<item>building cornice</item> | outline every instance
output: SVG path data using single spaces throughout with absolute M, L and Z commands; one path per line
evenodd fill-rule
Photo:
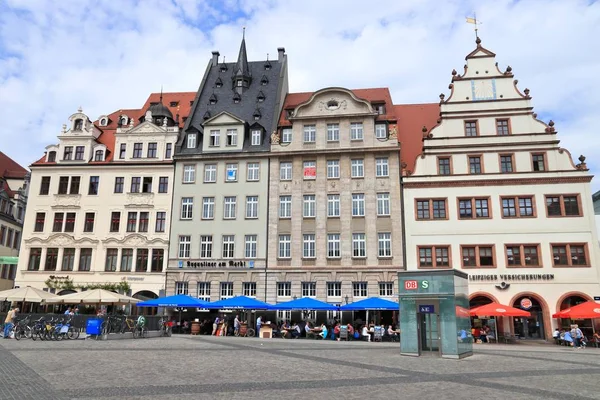
M 590 183 L 594 175 L 585 175 L 587 176 L 559 177 L 547 177 L 504 179 L 482 179 L 460 180 L 434 181 L 430 180 L 424 181 L 418 181 L 410 182 L 411 178 L 417 178 L 414 176 L 403 177 L 404 187 L 409 189 L 414 188 L 430 188 L 453 187 L 470 187 L 493 186 L 535 185 L 550 184 L 562 184 L 585 183 Z M 419 176 L 418 178 L 427 178 L 427 176 Z

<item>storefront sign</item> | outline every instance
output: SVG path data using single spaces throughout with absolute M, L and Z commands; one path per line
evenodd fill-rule
M 435 311 L 434 305 L 419 305 L 419 313 L 434 313 Z
M 525 310 L 528 310 L 532 308 L 533 304 L 530 298 L 523 298 L 522 300 L 521 298 L 520 304 L 521 308 Z
M 545 281 L 554 279 L 554 274 L 476 274 L 478 275 L 469 274 L 469 281 L 503 281 L 501 282 L 510 281 Z
M 143 277 L 137 277 L 127 276 L 122 278 L 122 281 L 143 281 L 146 279 Z
M 230 260 L 228 261 L 186 261 L 185 264 L 187 268 L 254 268 L 254 261 L 248 261 L 250 262 L 242 261 L 238 261 Z
M 18 264 L 18 257 L 6 256 L 0 256 L 0 264 L 7 264 L 14 265 Z
M 413 280 L 408 280 L 404 282 L 404 289 L 407 290 L 416 290 L 420 287 L 423 289 L 428 289 L 429 287 L 429 282 L 426 280 L 421 281 Z
M 69 279 L 69 278 L 68 274 L 67 276 L 59 276 L 51 275 L 48 277 L 52 280 L 65 280 Z
M 594 301 L 600 301 L 600 296 L 594 296 Z

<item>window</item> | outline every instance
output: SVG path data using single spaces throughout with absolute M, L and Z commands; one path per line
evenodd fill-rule
M 129 232 L 134 232 L 136 231 L 137 221 L 137 212 L 128 212 L 127 224 L 126 231 Z
M 287 234 L 288 235 L 279 235 L 279 253 L 278 257 L 281 258 L 291 258 L 291 235 Z
M 31 248 L 30 251 L 28 263 L 28 270 L 31 271 L 38 271 L 40 267 L 41 257 L 41 248 Z
M 291 143 L 292 139 L 292 129 L 290 128 L 283 128 L 282 131 L 282 137 L 281 142 L 284 143 Z
M 220 285 L 221 299 L 224 299 L 233 297 L 233 282 L 221 282 Z
M 481 160 L 481 156 L 470 156 L 468 157 L 469 163 L 469 173 L 472 174 L 481 174 L 482 172 Z
M 354 178 L 360 178 L 364 177 L 364 160 L 362 159 L 355 159 L 351 160 L 351 177 Z
M 66 194 L 68 193 L 69 181 L 69 177 L 66 177 L 62 176 L 59 178 L 58 193 L 59 194 Z
M 36 215 L 34 228 L 34 232 L 43 232 L 44 228 L 45 218 L 45 213 L 41 212 L 37 212 Z
M 191 236 L 187 235 L 182 235 L 184 236 L 179 236 L 178 257 L 181 258 L 189 258 L 190 256 L 191 240 Z
M 303 174 L 304 180 L 312 180 L 316 179 L 316 162 L 314 161 L 304 161 L 303 164 Z
M 314 195 L 304 195 L 303 198 L 303 217 L 306 218 L 312 218 L 316 217 L 316 196 Z
M 94 161 L 103 161 L 104 159 L 104 151 L 102 150 L 96 150 L 95 153 L 94 157 Z
M 386 139 L 387 137 L 387 128 L 385 124 L 376 124 L 375 127 L 375 135 L 377 139 Z
M 126 145 L 125 143 L 121 143 L 120 146 L 119 159 L 125 159 L 126 155 Z
M 523 197 L 501 197 L 502 206 L 503 210 L 503 218 L 522 217 L 535 217 L 534 201 L 532 196 L 525 196 Z
M 166 212 L 157 212 L 156 214 L 155 231 L 156 233 L 165 232 L 166 224 Z
M 91 176 L 89 182 L 89 183 L 88 195 L 96 195 L 98 194 L 99 186 L 99 177 L 97 176 Z
M 44 176 L 43 178 L 42 176 L 39 194 L 42 195 L 48 195 L 49 193 L 51 179 L 52 178 L 48 176 Z
M 134 143 L 133 158 L 142 158 L 143 148 L 143 143 Z
M 139 193 L 141 185 L 141 177 L 132 177 L 131 179 L 131 183 L 130 192 L 133 193 Z
M 335 123 L 337 124 L 327 124 L 327 141 L 330 142 L 335 142 L 339 141 L 339 135 L 340 131 L 339 128 L 339 124 Z
M 280 196 L 279 217 L 282 218 L 291 218 L 291 209 L 292 201 L 291 196 L 287 195 L 285 196 Z
M 139 221 L 138 232 L 148 232 L 149 220 L 149 212 L 140 212 L 139 215 Z
M 61 265 L 61 271 L 73 271 L 74 267 L 75 255 L 75 248 L 64 248 L 63 251 L 63 255 Z
M 304 143 L 315 143 L 316 139 L 316 129 L 315 125 L 305 125 L 303 130 L 304 136 Z
M 202 219 L 214 219 L 214 212 L 215 198 L 213 197 L 203 197 L 203 202 Z
M 183 178 L 183 183 L 195 183 L 196 166 L 194 165 L 184 165 Z
M 530 266 L 540 266 L 539 261 L 539 253 L 538 249 L 539 245 L 506 245 L 506 252 L 507 266 L 519 267 Z
M 71 146 L 66 146 L 64 150 L 63 160 L 69 161 L 72 160 L 73 152 L 73 147 Z
M 583 216 L 580 212 L 579 201 L 579 195 L 547 195 L 546 198 L 547 215 L 550 217 L 558 217 L 579 216 Z
M 510 173 L 514 172 L 513 165 L 513 161 L 514 155 L 512 154 L 508 154 L 504 155 L 500 155 L 500 172 L 505 173 Z
M 45 266 L 44 270 L 47 271 L 56 271 L 57 266 L 58 252 L 58 248 L 48 248 L 46 254 L 45 262 Z
M 237 181 L 238 164 L 237 163 L 233 163 L 231 164 L 226 164 L 226 181 L 228 182 Z
M 291 282 L 277 282 L 277 296 L 280 297 L 291 297 Z
M 351 136 L 351 140 L 363 140 L 363 124 L 361 123 L 351 123 L 350 126 Z
M 171 159 L 172 155 L 172 143 L 167 143 L 166 145 L 165 158 L 167 159 Z
M 353 297 L 368 297 L 368 286 L 367 282 L 353 282 Z
M 150 142 L 152 143 L 148 143 L 147 156 L 147 158 L 157 158 L 157 143 L 155 142 Z
M 327 297 L 341 297 L 341 282 L 327 282 Z
M 256 146 L 261 145 L 262 130 L 252 130 L 251 133 L 251 145 Z
M 114 193 L 123 193 L 124 187 L 124 177 L 115 177 L 114 189 Z
M 260 164 L 258 163 L 247 163 L 247 180 L 250 181 L 259 181 L 260 177 L 259 174 L 260 168 Z
M 339 160 L 328 160 L 327 163 L 327 178 L 330 179 L 335 179 L 340 178 L 340 164 Z
M 494 246 L 461 246 L 462 258 L 462 267 L 475 267 L 480 268 L 491 267 L 495 267 Z
M 211 258 L 212 256 L 212 235 L 203 235 L 201 236 L 200 245 L 200 258 Z
M 6 248 L 11 248 L 13 244 L 13 233 L 14 233 L 13 229 L 9 228 L 8 227 L 7 234 Z M 0 241 L 1 243 L 1 239 Z
M 188 220 L 193 218 L 193 198 L 191 197 L 184 197 L 182 198 L 181 215 L 181 219 Z
M 76 146 L 75 155 L 75 160 L 82 160 L 84 159 L 84 155 L 85 147 L 83 146 Z
M 364 194 L 352 194 L 352 216 L 364 216 L 365 214 L 365 201 Z
M 136 251 L 136 262 L 135 271 L 138 272 L 145 272 L 147 271 L 148 261 L 148 254 L 149 252 L 147 248 L 138 248 Z
M 158 193 L 167 193 L 168 191 L 168 177 L 159 177 L 159 184 Z
M 144 177 L 143 180 L 142 189 L 142 193 L 152 193 L 152 177 Z
M 197 298 L 203 301 L 210 302 L 211 290 L 211 283 L 209 282 L 198 282 L 197 285 Z
M 82 231 L 87 232 L 93 232 L 94 229 L 95 213 L 85 213 L 84 230 Z
M 235 252 L 235 239 L 234 235 L 223 235 L 223 244 L 222 257 L 225 258 L 234 258 Z
M 393 286 L 394 286 L 393 282 L 379 282 L 379 296 L 382 297 L 389 297 L 393 296 Z
M 378 258 L 387 258 L 392 257 L 392 253 L 391 232 L 382 232 L 378 234 Z
M 587 244 L 552 244 L 553 264 L 555 267 L 564 266 L 589 266 L 587 251 Z
M 204 181 L 205 183 L 216 182 L 217 178 L 217 166 L 214 164 L 206 164 L 204 168 Z
M 378 193 L 377 196 L 377 215 L 380 216 L 386 216 L 390 215 L 390 198 L 389 193 Z
M 54 214 L 53 230 L 52 228 L 53 233 L 54 232 L 62 232 L 63 226 L 64 217 L 64 213 L 60 212 L 58 212 Z
M 537 153 L 539 154 L 532 154 L 532 165 L 533 171 L 540 172 L 546 171 L 545 154 L 541 153 Z
M 256 258 L 257 256 L 257 235 L 246 235 L 245 238 L 245 258 Z
M 459 212 L 459 219 L 469 219 L 490 218 L 489 209 L 489 199 L 482 198 L 478 198 L 462 199 L 458 198 Z
M 316 297 L 316 282 L 302 282 L 301 286 L 302 290 L 302 297 Z
M 451 162 L 451 158 L 449 157 L 438 157 L 438 174 L 441 175 L 451 175 L 452 173 Z
M 246 199 L 246 218 L 258 218 L 258 196 L 247 196 Z
M 256 292 L 257 294 L 256 286 L 257 288 L 256 282 L 243 282 L 242 285 L 242 295 L 248 297 L 256 297 Z
M 465 136 L 469 137 L 478 136 L 478 130 L 477 121 L 465 121 Z
M 236 197 L 234 196 L 229 196 L 224 198 L 224 219 L 235 219 L 236 217 Z
M 496 127 L 497 135 L 509 135 L 510 133 L 509 120 L 507 119 L 497 119 L 496 122 Z
M 111 213 L 110 232 L 119 232 L 120 228 L 120 212 L 113 212 Z
M 227 140 L 226 146 L 237 146 L 237 129 L 228 129 L 226 134 Z
M 376 158 L 376 176 L 379 177 L 385 177 L 389 176 L 389 168 L 388 159 L 387 157 L 385 158 Z
M 196 141 L 197 135 L 194 133 L 189 133 L 187 136 L 187 148 L 195 148 L 196 146 Z
M 175 282 L 175 294 L 178 295 L 188 295 L 188 282 Z
M 364 233 L 353 233 L 352 236 L 352 256 L 355 258 L 362 258 L 366 257 L 366 241 Z
M 331 194 L 333 195 L 328 195 L 327 212 L 327 216 L 330 217 L 339 217 L 340 215 L 340 195 L 338 194 Z
M 328 234 L 327 237 L 327 257 L 330 258 L 339 258 L 341 257 L 340 246 L 340 234 Z
M 446 203 L 446 199 L 416 199 L 416 219 L 419 220 L 442 219 L 447 219 Z
M 92 249 L 90 248 L 83 248 L 80 250 L 79 265 L 78 270 L 81 271 L 90 271 L 91 269 L 92 253 Z
M 290 180 L 292 179 L 292 163 L 290 162 L 280 162 L 280 179 L 281 181 Z
M 13 248 L 19 250 L 20 248 L 21 231 L 15 231 L 14 236 Z
M 50 151 L 48 154 L 48 162 L 55 162 L 56 160 L 56 151 Z
M 117 270 L 118 254 L 118 249 L 112 249 L 108 248 L 106 254 L 105 267 L 105 271 L 110 272 L 114 272 Z
M 64 232 L 74 232 L 75 222 L 76 213 L 66 213 Z
M 315 258 L 316 256 L 316 250 L 315 246 L 316 242 L 316 235 L 314 234 L 304 234 L 303 237 L 303 258 L 309 259 L 311 258 Z
M 219 147 L 220 145 L 220 131 L 218 130 L 211 130 L 210 133 L 210 141 L 209 143 L 210 147 Z
M 126 248 L 121 250 L 121 258 L 120 271 L 123 272 L 129 272 L 132 270 L 133 260 L 133 249 Z
M 449 246 L 418 246 L 419 260 L 419 268 L 448 268 L 450 264 L 449 263 Z

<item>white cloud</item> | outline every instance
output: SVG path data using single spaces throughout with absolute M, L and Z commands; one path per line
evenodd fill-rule
M 600 141 L 596 139 L 595 115 L 600 106 L 600 56 L 595 41 L 600 35 L 600 3 L 563 0 L 498 2 L 489 1 L 449 2 L 412 0 L 371 2 L 356 0 L 333 1 L 309 0 L 299 2 L 260 0 L 232 0 L 221 2 L 187 0 L 101 1 L 26 1 L 8 0 L 0 9 L 0 110 L 4 112 L 0 140 L 3 150 L 25 165 L 40 157 L 46 144 L 55 142 L 61 125 L 80 104 L 92 118 L 123 108 L 139 108 L 150 93 L 164 87 L 166 91 L 193 91 L 197 89 L 212 50 L 218 50 L 231 61 L 237 56 L 242 26 L 247 26 L 246 35 L 250 59 L 276 58 L 276 48 L 284 45 L 289 56 L 290 91 L 314 90 L 327 86 L 364 87 L 389 86 L 396 103 L 436 102 L 440 93 L 447 93 L 451 69 L 462 70 L 465 55 L 475 47 L 472 26 L 464 23 L 464 17 L 475 9 L 482 22 L 480 33 L 485 47 L 495 52 L 501 69 L 510 64 L 521 89 L 530 88 L 537 114 L 546 120 L 554 119 L 563 145 L 576 157 L 584 153 L 593 172 L 600 172 Z M 29 137 L 26 145 L 14 138 Z M 594 181 L 594 188 L 600 189 L 599 179 Z

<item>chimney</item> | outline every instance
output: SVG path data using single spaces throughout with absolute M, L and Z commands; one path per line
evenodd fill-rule
M 277 49 L 278 53 L 278 61 L 279 63 L 283 62 L 284 57 L 285 53 L 285 49 L 284 47 L 280 47 Z
M 213 51 L 212 54 L 212 66 L 217 66 L 218 64 L 218 59 L 220 55 L 221 54 L 217 51 Z

